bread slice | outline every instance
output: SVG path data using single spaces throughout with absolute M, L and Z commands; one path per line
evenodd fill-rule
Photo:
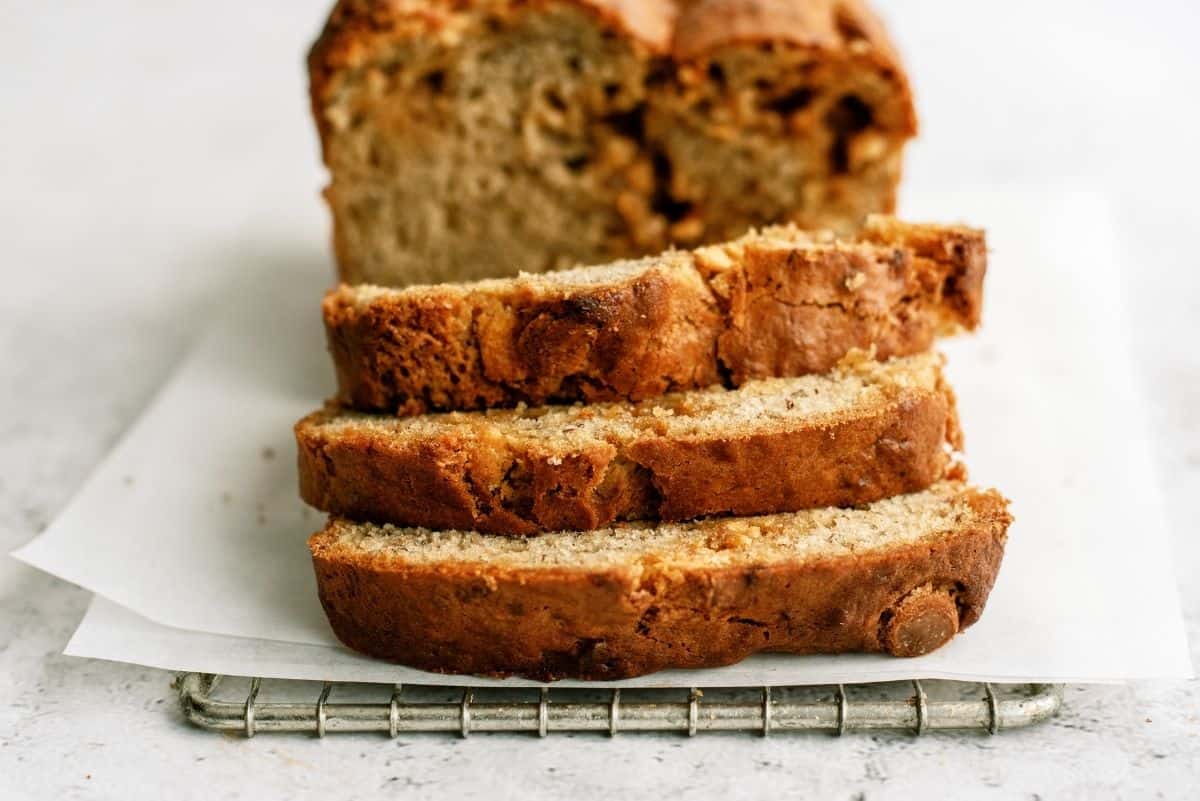
M 304 418 L 296 425 L 301 496 L 316 508 L 347 518 L 441 529 L 464 529 L 504 535 L 529 535 L 542 531 L 594 529 L 628 519 L 682 520 L 712 514 L 759 514 L 825 506 L 851 506 L 923 489 L 944 475 L 952 449 L 961 446 L 952 395 L 942 376 L 940 355 L 929 353 L 879 363 L 862 354 L 826 375 L 752 381 L 735 390 L 717 388 L 672 394 L 637 404 L 618 403 L 445 414 L 400 418 L 327 409 Z
M 884 652 L 897 656 L 918 656 L 939 647 L 979 618 L 999 568 L 1010 521 L 1006 500 L 994 491 L 978 491 L 958 482 L 942 482 L 918 494 L 899 496 L 853 510 L 824 509 L 762 517 L 713 519 L 693 523 L 627 524 L 593 532 L 545 534 L 523 539 L 351 523 L 336 518 L 309 540 L 320 597 L 334 632 L 344 644 L 362 653 L 431 671 L 502 676 L 515 674 L 542 680 L 563 678 L 616 679 L 666 669 L 727 665 L 760 650 L 805 653 Z
M 343 281 L 391 285 L 469 279 L 646 255 L 675 244 L 690 246 L 738 237 L 751 226 L 792 221 L 811 226 L 846 226 L 893 208 L 903 147 L 917 129 L 908 81 L 879 21 L 857 0 L 460 0 L 340 0 L 309 57 L 311 102 L 331 180 L 326 195 L 334 217 L 334 243 Z
M 329 346 L 336 367 L 341 404 L 364 411 L 398 411 L 405 414 L 574 401 L 636 400 L 716 384 L 737 386 L 756 378 L 827 372 L 852 350 L 875 348 L 879 359 L 927 351 L 936 335 L 974 328 L 979 321 L 987 252 L 983 232 L 961 227 L 914 225 L 880 217 L 870 219 L 857 235 L 842 239 L 789 227 L 767 229 L 719 246 L 543 275 L 399 289 L 344 285 L 327 295 L 323 307 Z

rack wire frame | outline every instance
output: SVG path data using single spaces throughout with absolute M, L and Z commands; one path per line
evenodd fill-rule
M 830 685 L 829 699 L 800 701 L 780 698 L 781 692 L 800 688 L 760 687 L 754 701 L 705 701 L 701 688 L 677 688 L 686 701 L 631 701 L 618 689 L 607 690 L 606 701 L 588 700 L 598 691 L 541 687 L 534 701 L 477 702 L 475 688 L 438 688 L 458 695 L 458 701 L 446 702 L 403 700 L 404 686 L 394 684 L 388 703 L 330 703 L 336 683 L 324 682 L 314 703 L 258 701 L 263 679 L 251 678 L 245 700 L 218 699 L 216 691 L 223 678 L 215 674 L 181 673 L 175 679 L 185 719 L 204 729 L 253 737 L 261 732 L 306 732 L 322 738 L 331 733 L 364 732 L 386 733 L 392 738 L 411 733 L 455 733 L 463 737 L 478 732 L 524 732 L 543 737 L 556 732 L 599 732 L 611 735 L 638 732 L 679 732 L 689 736 L 710 732 L 750 732 L 765 736 L 783 732 L 822 731 L 842 735 L 852 731 L 905 731 L 920 735 L 935 731 L 970 730 L 992 734 L 1033 725 L 1054 717 L 1062 709 L 1062 685 L 1036 684 L 1013 685 L 984 683 L 980 694 L 956 699 L 932 699 L 923 681 L 910 681 L 911 695 L 904 698 L 852 700 L 844 684 Z M 936 684 L 967 686 L 955 681 Z

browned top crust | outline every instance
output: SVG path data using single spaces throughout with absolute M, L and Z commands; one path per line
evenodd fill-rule
M 686 4 L 676 23 L 671 51 L 678 60 L 691 59 L 726 45 L 737 43 L 781 42 L 828 51 L 873 52 L 878 54 L 880 65 L 895 72 L 900 73 L 899 59 L 882 23 L 861 0 L 697 0 Z
M 882 23 L 861 0 L 338 0 L 311 52 L 309 63 L 315 77 L 338 68 L 358 65 L 374 40 L 439 35 L 453 15 L 470 10 L 483 10 L 502 16 L 559 3 L 571 4 L 592 12 L 605 23 L 627 35 L 651 51 L 669 54 L 677 60 L 687 60 L 733 43 L 777 42 L 829 51 L 864 52 L 868 49 L 877 52 L 881 65 L 900 73 L 899 59 Z
M 736 387 L 754 378 L 825 373 L 852 351 L 873 349 L 880 359 L 926 351 L 936 335 L 972 329 L 979 323 L 986 258 L 984 233 L 969 228 L 904 224 L 889 218 L 871 218 L 856 239 L 843 240 L 790 228 L 772 229 L 733 242 L 631 262 L 537 276 L 395 289 L 344 286 L 328 294 L 323 305 L 329 345 L 338 376 L 340 403 L 359 410 L 416 413 L 576 401 L 641 400 L 668 392 L 722 384 Z
M 908 83 L 895 49 L 882 24 L 861 0 L 339 0 L 309 55 L 310 97 L 324 144 L 328 135 L 328 123 L 319 111 L 326 101 L 332 74 L 341 69 L 365 66 L 377 44 L 415 38 L 449 35 L 448 26 L 454 15 L 477 9 L 501 16 L 558 4 L 574 5 L 590 12 L 648 52 L 681 62 L 700 58 L 724 46 L 772 42 L 870 61 L 895 82 L 907 105 L 907 135 L 916 134 L 917 121 Z

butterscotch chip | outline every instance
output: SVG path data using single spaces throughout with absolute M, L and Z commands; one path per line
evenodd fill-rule
M 897 657 L 915 657 L 931 652 L 948 642 L 959 631 L 959 610 L 952 594 L 921 587 L 902 599 L 890 612 L 890 617 L 885 626 L 883 645 L 886 651 Z

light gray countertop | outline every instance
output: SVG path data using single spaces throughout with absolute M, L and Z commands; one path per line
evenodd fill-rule
M 0 254 L 5 260 L 0 312 L 0 548 L 9 551 L 43 529 L 149 400 L 233 281 L 251 271 L 326 259 L 326 221 L 317 196 L 322 179 L 303 95 L 302 51 L 325 11 L 323 0 L 247 4 L 221 0 L 148 4 L 11 4 L 0 12 L 0 176 Z M 349 798 L 395 789 L 412 798 L 807 796 L 852 799 L 937 797 L 1074 799 L 1194 797 L 1200 777 L 1200 683 L 1162 682 L 1067 689 L 1064 714 L 1044 726 L 994 737 L 941 735 L 716 737 L 479 737 L 339 738 L 263 737 L 251 741 L 205 733 L 182 725 L 166 672 L 62 657 L 60 652 L 87 605 L 87 593 L 3 557 L 0 562 L 0 786 L 2 798 Z M 1200 649 L 1200 251 L 1196 249 L 1200 74 L 1193 37 L 1200 21 L 1198 6 L 1165 0 L 1136 7 L 1114 0 L 989 4 L 931 0 L 880 0 L 914 72 L 925 129 L 909 160 L 908 185 L 934 188 L 999 183 L 1084 185 L 1109 191 L 1121 221 L 1119 239 L 1158 469 L 1167 497 L 1180 586 L 1195 660 Z

